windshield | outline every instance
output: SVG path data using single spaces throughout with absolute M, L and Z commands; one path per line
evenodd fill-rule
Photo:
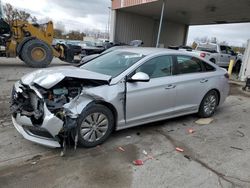
M 119 51 L 114 51 L 106 54 L 99 56 L 101 57 L 96 58 L 81 66 L 80 68 L 85 69 L 90 71 L 99 73 L 112 76 L 112 77 L 116 77 L 117 76 L 134 64 L 144 57 L 142 54 L 132 53 L 133 52 Z

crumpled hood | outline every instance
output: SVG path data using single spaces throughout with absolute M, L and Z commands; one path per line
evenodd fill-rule
M 42 69 L 29 73 L 25 75 L 21 78 L 22 83 L 26 85 L 30 85 L 34 83 L 35 83 L 42 87 L 46 89 L 48 89 L 54 86 L 61 81 L 66 77 L 95 80 L 100 80 L 109 82 L 111 78 L 111 76 L 98 73 L 89 71 L 78 67 L 68 66 L 60 66 L 62 67 L 57 67 Z

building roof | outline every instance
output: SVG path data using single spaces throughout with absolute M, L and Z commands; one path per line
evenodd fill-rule
M 227 23 L 235 23 L 250 22 L 250 1 L 248 0 L 192 0 L 167 0 L 166 3 L 165 10 L 164 19 L 175 22 L 190 25 L 218 24 Z M 163 0 L 113 0 L 112 7 L 114 9 L 118 9 L 124 11 L 146 16 L 155 18 L 159 20 L 161 11 L 162 4 Z

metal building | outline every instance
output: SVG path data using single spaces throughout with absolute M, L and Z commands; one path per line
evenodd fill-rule
M 250 22 L 250 0 L 237 0 L 239 1 L 231 0 L 112 0 L 111 32 L 110 39 L 112 41 L 122 42 L 127 43 L 132 40 L 137 39 L 143 40 L 145 46 L 156 46 L 157 40 L 159 38 L 159 46 L 166 47 L 170 45 L 182 45 L 186 43 L 189 25 L 219 24 L 226 23 L 231 23 Z

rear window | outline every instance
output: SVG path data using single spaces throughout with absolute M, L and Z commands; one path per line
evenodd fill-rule
M 177 56 L 178 70 L 180 75 L 181 74 L 193 73 L 202 72 L 206 72 L 215 71 L 216 69 L 211 65 L 195 57 L 189 56 Z
M 193 73 L 202 72 L 203 70 L 202 71 L 202 66 L 200 60 L 194 57 L 188 56 L 177 56 L 178 69 L 179 73 L 180 74 L 184 74 Z

